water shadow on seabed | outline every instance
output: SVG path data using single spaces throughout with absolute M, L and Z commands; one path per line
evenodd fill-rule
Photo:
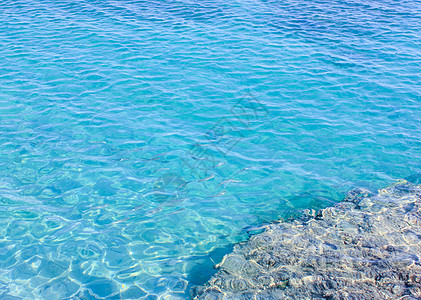
M 193 290 L 192 289 L 193 287 L 203 285 L 217 272 L 215 265 L 222 261 L 223 257 L 227 254 L 232 253 L 234 246 L 234 244 L 231 244 L 224 247 L 218 248 L 215 249 L 205 256 L 200 259 L 200 263 L 195 263 L 193 268 L 190 271 L 187 279 L 189 283 L 186 296 L 192 295 Z

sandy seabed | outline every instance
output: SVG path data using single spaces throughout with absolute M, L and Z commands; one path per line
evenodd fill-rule
M 302 218 L 287 222 L 280 222 L 269 225 L 265 232 L 254 236 L 246 243 L 236 245 L 232 253 L 225 256 L 221 263 L 217 265 L 218 271 L 205 286 L 194 287 L 193 292 L 194 299 L 421 299 L 421 185 L 415 185 L 402 181 L 373 195 L 365 189 L 356 189 L 350 192 L 344 200 L 334 206 L 318 211 L 306 211 Z

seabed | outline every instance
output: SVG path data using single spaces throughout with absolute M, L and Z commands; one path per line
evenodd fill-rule
M 219 271 L 203 286 L 193 288 L 193 299 L 408 299 L 421 299 L 421 185 L 414 185 L 404 180 L 381 191 L 374 195 L 364 188 L 351 191 L 343 201 L 333 206 L 316 212 L 307 210 L 302 218 L 287 222 L 281 222 L 269 225 L 266 231 L 253 237 L 247 242 L 235 246 L 233 252 L 225 256 L 222 262 L 216 266 Z

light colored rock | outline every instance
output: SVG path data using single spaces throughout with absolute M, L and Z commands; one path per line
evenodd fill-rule
M 375 196 L 363 188 L 350 191 L 344 201 L 334 206 L 317 212 L 306 211 L 304 219 L 272 224 L 266 231 L 251 238 L 248 242 L 235 246 L 233 253 L 227 255 L 218 266 L 220 270 L 206 285 L 195 288 L 193 298 L 198 299 L 367 299 L 421 299 L 421 185 L 415 186 L 405 182 L 400 182 L 394 186 L 380 191 Z

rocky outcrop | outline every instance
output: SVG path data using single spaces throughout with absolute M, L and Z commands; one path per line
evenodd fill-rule
M 281 222 L 270 225 L 265 232 L 252 237 L 248 242 L 237 245 L 232 253 L 225 256 L 222 262 L 216 266 L 219 270 L 205 286 L 200 286 L 193 289 L 193 298 L 198 299 L 421 299 L 421 185 L 415 186 L 403 181 L 372 196 L 367 190 L 359 189 L 351 191 L 344 201 L 316 213 L 308 211 L 303 218 L 288 222 Z

